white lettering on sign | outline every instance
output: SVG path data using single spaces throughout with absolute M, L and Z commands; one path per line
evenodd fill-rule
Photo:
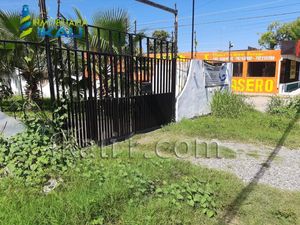
M 256 56 L 256 60 L 265 61 L 263 60 L 274 61 L 275 60 L 275 56 Z

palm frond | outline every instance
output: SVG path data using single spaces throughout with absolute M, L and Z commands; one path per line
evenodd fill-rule
M 81 20 L 79 21 L 84 22 L 85 20 L 85 19 L 82 15 L 82 14 L 78 8 L 73 7 L 74 12 L 78 20 Z
M 21 17 L 18 11 L 6 11 L 0 10 L 0 38 L 3 39 L 16 40 L 20 40 L 20 33 L 21 35 L 20 26 L 20 19 Z M 38 34 L 38 27 L 33 25 L 32 26 L 33 32 L 29 35 L 25 37 L 25 40 L 36 42 L 42 41 L 42 39 L 38 37 L 37 32 Z M 36 14 L 31 14 L 31 18 L 33 19 L 37 18 Z
M 108 10 L 103 12 L 99 12 L 95 14 L 92 18 L 93 22 L 94 25 L 103 28 L 110 29 L 122 32 L 128 32 L 129 30 L 129 17 L 128 12 L 124 10 L 119 8 L 115 8 L 115 9 Z
M 8 38 L 15 39 L 19 39 L 20 31 L 19 27 L 20 27 L 20 14 L 14 11 L 6 11 L 0 10 L 0 34 L 2 38 Z

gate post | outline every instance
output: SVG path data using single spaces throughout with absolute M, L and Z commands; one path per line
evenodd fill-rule
M 54 106 L 55 98 L 54 83 L 53 78 L 54 80 L 53 75 L 52 61 L 51 56 L 51 50 L 50 46 L 49 39 L 50 38 L 46 37 L 46 49 L 47 65 L 48 75 L 50 90 L 51 99 L 51 103 L 52 107 Z
M 91 139 L 97 142 L 99 141 L 98 138 L 98 132 L 96 124 L 97 124 L 97 111 L 96 113 L 97 105 L 97 96 L 93 96 L 93 87 L 92 76 L 91 59 L 89 37 L 89 29 L 88 25 L 85 25 L 85 36 L 86 52 L 86 56 L 88 79 L 88 91 L 89 95 L 87 101 L 87 106 L 86 110 L 87 114 L 87 131 L 88 139 Z
M 172 104 L 172 121 L 176 122 L 176 85 L 177 67 L 177 53 L 176 46 L 174 50 L 174 43 L 171 45 L 173 46 L 172 49 L 172 95 L 173 99 Z
M 52 107 L 54 105 L 55 99 L 55 95 L 53 77 L 53 73 L 51 55 L 51 50 L 50 45 L 49 38 L 47 35 L 45 38 L 45 46 L 47 62 L 48 77 L 49 81 L 50 91 Z M 45 23 L 47 19 L 47 13 L 45 0 L 41 0 L 39 1 L 40 13 L 41 18 Z M 47 25 L 46 27 L 46 31 L 48 29 Z

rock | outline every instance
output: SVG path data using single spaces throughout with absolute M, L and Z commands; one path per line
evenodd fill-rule
M 22 132 L 26 129 L 25 128 L 24 124 L 17 120 L 12 117 L 10 117 L 4 113 L 0 111 L 0 134 L 1 134 L 5 137 L 10 137 Z
M 63 181 L 62 179 L 57 179 L 59 180 L 54 179 L 50 179 L 45 185 L 43 188 L 43 192 L 46 194 L 48 194 L 58 187 Z

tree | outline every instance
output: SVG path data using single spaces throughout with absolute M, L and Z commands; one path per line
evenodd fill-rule
M 296 19 L 298 20 L 289 23 L 285 23 L 283 24 L 278 22 L 274 22 L 269 25 L 266 32 L 262 34 L 258 42 L 263 47 L 270 50 L 275 49 L 278 47 L 281 41 L 296 40 L 300 39 L 300 18 Z
M 20 75 L 26 80 L 26 94 L 29 99 L 35 99 L 39 98 L 39 92 L 38 85 L 41 80 L 46 78 L 45 77 L 46 66 L 42 66 L 41 60 L 38 59 L 38 55 L 42 55 L 44 53 L 38 52 L 38 50 L 35 46 L 29 45 L 26 46 L 21 44 L 7 44 L 0 43 L 0 59 L 6 59 L 1 61 L 1 67 L 0 74 L 9 78 L 9 75 L 13 73 L 17 69 L 20 71 Z M 33 32 L 24 38 L 20 38 L 21 31 L 20 30 L 20 16 L 19 12 L 13 11 L 6 11 L 0 10 L 0 39 L 15 40 L 21 41 L 19 40 L 34 42 L 40 42 L 44 39 L 39 38 L 37 34 L 37 27 L 32 25 Z M 36 17 L 35 15 L 31 15 L 32 19 Z
M 164 42 L 169 41 L 170 41 L 170 35 L 167 31 L 163 30 L 157 30 L 153 32 L 152 35 L 153 38 L 157 39 L 156 44 L 156 53 L 160 53 L 162 49 L 162 52 L 162 53 L 166 53 L 167 51 L 166 46 Z M 154 42 L 153 40 L 150 44 L 150 49 L 151 53 L 154 53 Z M 161 42 L 162 40 L 163 44 L 162 48 L 161 47 Z M 169 46 L 169 50 L 170 48 L 172 46 Z
M 130 30 L 129 24 L 130 24 L 129 20 L 129 16 L 126 10 L 116 8 L 118 9 L 113 9 L 104 11 L 100 11 L 96 13 L 92 16 L 92 25 L 96 27 L 100 27 L 100 37 L 98 37 L 98 30 L 94 29 L 90 30 L 88 39 L 90 43 L 90 50 L 98 51 L 99 47 L 105 52 L 110 51 L 110 40 L 112 45 L 112 50 L 116 53 L 118 53 L 119 49 L 125 47 L 126 43 L 126 33 Z M 83 16 L 79 9 L 73 8 L 77 18 L 76 19 L 81 21 L 85 21 Z M 79 44 L 85 47 L 85 37 L 83 37 Z
M 47 78 L 47 74 L 45 70 L 46 66 L 46 64 L 45 60 L 37 60 L 37 56 L 38 52 L 37 51 L 30 48 L 27 53 L 26 56 L 22 57 L 20 62 L 18 66 L 18 68 L 20 71 L 20 75 L 25 79 L 26 83 L 26 90 L 25 92 L 27 97 L 31 100 L 35 100 L 39 98 L 40 96 L 40 92 L 38 86 L 39 82 L 42 80 Z M 45 58 L 46 58 L 45 52 L 43 51 L 38 53 L 40 54 L 38 57 Z

